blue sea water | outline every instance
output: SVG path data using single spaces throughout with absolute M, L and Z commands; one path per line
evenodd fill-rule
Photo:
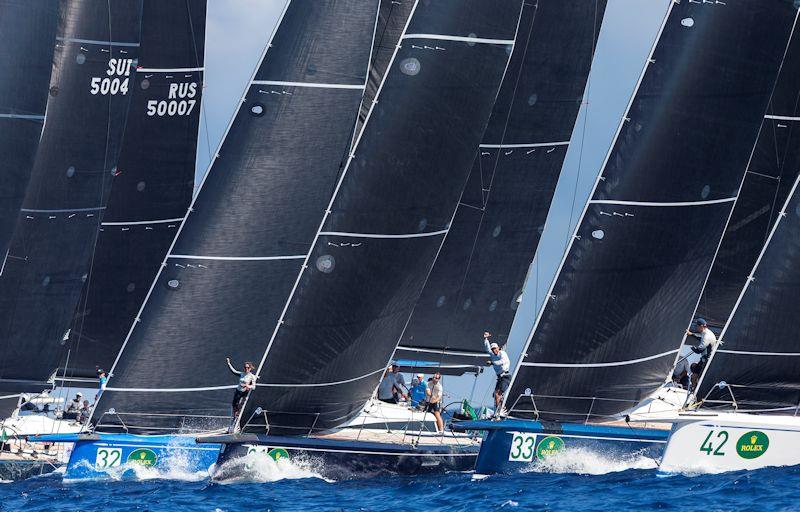
M 509 476 L 494 476 L 478 481 L 468 472 L 424 477 L 383 476 L 374 478 L 331 481 L 316 477 L 307 470 L 288 471 L 278 475 L 267 475 L 264 481 L 229 484 L 213 483 L 196 475 L 172 475 L 168 478 L 152 477 L 141 480 L 64 482 L 59 474 L 0 485 L 0 510 L 33 512 L 37 511 L 86 510 L 107 512 L 126 511 L 302 511 L 417 510 L 463 511 L 504 510 L 570 511 L 677 510 L 706 512 L 735 510 L 771 511 L 800 509 L 800 468 L 773 468 L 755 471 L 706 475 L 659 477 L 655 469 L 598 463 L 593 467 L 588 465 L 542 469 Z

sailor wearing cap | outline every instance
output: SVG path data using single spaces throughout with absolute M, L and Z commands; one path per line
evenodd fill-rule
M 65 413 L 65 418 L 77 418 L 77 417 L 82 405 L 82 398 L 83 396 L 81 392 L 77 392 L 73 400 L 71 400 L 67 406 Z
M 699 362 L 693 363 L 690 367 L 692 373 L 691 378 L 691 385 L 693 392 L 696 388 L 698 380 L 713 351 L 717 344 L 717 339 L 714 333 L 708 327 L 706 320 L 702 318 L 697 318 L 694 322 L 697 327 L 696 331 L 687 330 L 685 335 L 695 337 L 700 339 L 700 343 L 696 346 L 690 347 L 693 352 L 701 354 L 701 358 Z
M 492 366 L 497 376 L 497 381 L 494 393 L 495 405 L 496 414 L 503 414 L 500 410 L 504 395 L 511 383 L 510 366 L 510 361 L 506 352 L 500 349 L 499 344 L 492 342 L 490 344 L 489 339 L 492 335 L 488 332 L 484 332 L 484 345 L 490 359 L 487 363 Z

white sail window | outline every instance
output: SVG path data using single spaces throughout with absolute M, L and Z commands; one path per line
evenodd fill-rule
M 418 59 L 413 57 L 409 57 L 401 61 L 400 66 L 401 71 L 405 74 L 410 76 L 414 76 L 418 74 L 421 69 L 421 65 Z
M 690 28 L 694 26 L 694 22 L 693 18 L 689 17 L 681 19 L 681 25 L 685 27 Z
M 601 240 L 604 238 L 605 234 L 603 230 L 600 229 L 592 231 L 592 235 L 593 237 L 599 240 Z
M 76 60 L 77 64 L 81 65 L 85 63 L 86 59 L 86 58 L 85 54 L 81 53 L 80 53 L 76 56 Z
M 69 179 L 70 178 L 74 177 L 76 170 L 74 166 L 69 166 L 66 171 L 66 175 Z
M 334 271 L 335 265 L 335 258 L 331 255 L 326 254 L 321 256 L 317 258 L 315 265 L 318 270 L 324 273 L 330 273 Z
M 710 193 L 711 187 L 710 189 L 710 185 L 705 185 L 702 189 L 700 194 L 702 199 L 707 199 Z
M 538 100 L 538 95 L 534 93 L 529 96 L 527 102 L 529 106 L 532 106 L 536 104 Z
M 493 230 L 492 235 L 493 238 L 497 238 L 500 234 L 502 230 L 502 226 L 501 225 L 497 225 Z
M 446 298 L 444 297 L 446 296 L 442 295 L 438 297 L 436 301 L 436 307 L 438 308 L 442 307 L 445 303 Z

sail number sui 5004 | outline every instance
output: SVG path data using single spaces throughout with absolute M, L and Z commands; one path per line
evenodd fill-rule
M 113 58 L 109 60 L 106 72 L 107 77 L 92 77 L 90 84 L 90 93 L 93 95 L 115 95 L 121 92 L 124 96 L 128 92 L 129 78 L 133 59 L 119 59 Z

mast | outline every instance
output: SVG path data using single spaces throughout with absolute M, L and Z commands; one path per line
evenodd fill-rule
M 524 6 L 515 48 L 487 129 L 477 154 L 450 231 L 395 354 L 396 358 L 435 362 L 445 365 L 469 363 L 483 365 L 487 357 L 481 334 L 487 330 L 494 334 L 492 341 L 505 344 L 519 303 L 528 269 L 536 251 L 582 101 L 606 2 L 578 0 L 541 0 Z
M 198 130 L 201 108 L 206 10 L 206 0 L 144 0 L 142 17 L 141 53 L 132 84 L 131 108 L 118 168 L 98 237 L 90 271 L 70 326 L 68 377 L 96 377 L 96 367 L 108 369 L 117 354 L 172 241 L 191 201 L 193 191 Z
M 212 430 L 230 425 L 230 402 L 237 378 L 229 373 L 225 360 L 229 355 L 239 368 L 247 360 L 257 361 L 280 315 L 323 214 L 348 151 L 364 90 L 379 1 L 289 0 L 286 5 L 213 160 L 115 361 L 109 385 L 95 411 L 94 420 L 100 428 L 134 424 L 137 431 Z M 104 414 L 113 407 L 117 415 Z
M 666 17 L 583 213 L 525 347 L 506 400 L 513 416 L 581 422 L 614 415 L 630 408 L 662 384 L 676 357 L 674 342 L 687 328 L 735 201 L 796 17 L 796 8 L 783 0 L 753 3 L 671 2 Z
M 58 7 L 57 0 L 30 2 L 23 0 L 0 0 L 0 243 L 1 273 L 28 182 L 43 128 L 58 19 Z
M 744 281 L 749 274 L 787 198 L 791 187 L 800 170 L 800 32 L 794 30 L 772 97 L 735 207 L 698 306 L 697 315 L 707 320 L 710 325 L 721 328 L 728 318 L 740 293 Z
M 47 119 L 0 282 L 0 381 L 26 380 L 38 382 L 41 388 L 65 357 L 65 334 L 88 273 L 95 241 L 113 179 L 119 172 L 117 165 L 124 131 L 139 48 L 141 1 L 109 2 L 105 0 L 72 0 L 60 2 L 57 38 L 47 106 Z

